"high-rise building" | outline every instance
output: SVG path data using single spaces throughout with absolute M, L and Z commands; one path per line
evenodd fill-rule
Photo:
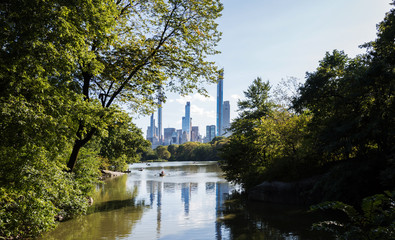
M 162 127 L 162 111 L 161 102 L 159 102 L 158 115 L 158 138 L 159 144 L 163 144 Z
M 188 122 L 187 124 L 186 118 L 184 115 L 182 118 L 182 127 L 181 131 L 182 129 L 182 134 L 185 132 L 187 135 L 187 128 Z
M 179 134 L 178 130 L 174 132 L 173 133 L 171 139 L 171 143 L 169 144 L 177 144 L 181 143 L 179 141 Z
M 223 111 L 222 128 L 222 134 L 224 134 L 229 130 L 227 130 L 230 126 L 230 102 L 228 101 L 224 101 L 223 104 Z
M 217 132 L 217 136 L 221 136 L 223 127 L 222 128 L 223 112 L 223 79 L 224 71 L 222 68 L 219 73 L 219 77 L 217 85 L 217 109 L 216 122 Z
M 210 142 L 216 135 L 216 126 L 214 125 L 207 125 L 206 128 L 206 141 L 204 142 Z
M 182 119 L 182 131 L 186 133 L 186 141 L 190 141 L 191 131 L 191 125 L 190 108 L 190 102 L 187 102 L 185 106 L 185 115 Z
M 181 144 L 182 142 L 182 138 L 183 130 L 182 129 L 178 129 L 177 132 L 177 136 L 178 140 L 177 138 L 177 144 Z
M 187 132 L 185 131 L 183 131 L 181 142 L 181 144 L 185 143 L 189 141 Z
M 150 125 L 147 129 L 147 140 L 148 140 L 153 144 L 151 145 L 153 148 L 156 147 L 158 144 L 158 129 L 155 125 L 155 123 L 154 114 L 152 114 L 150 118 Z
M 152 143 L 155 136 L 155 129 L 156 131 L 154 115 L 152 112 L 150 119 L 150 129 L 149 138 L 152 140 L 150 140 Z
M 151 131 L 151 126 L 148 126 L 147 129 L 146 139 L 150 141 L 152 140 L 152 135 L 151 137 L 152 133 L 151 135 L 152 129 Z
M 190 124 L 189 133 L 190 131 L 189 140 L 187 141 L 192 141 L 192 118 L 190 118 Z
M 199 140 L 199 127 L 197 126 L 192 126 L 191 137 L 191 141 L 196 142 Z
M 163 143 L 164 145 L 168 145 L 172 144 L 173 140 L 172 142 L 173 133 L 177 132 L 175 128 L 164 128 L 164 139 Z

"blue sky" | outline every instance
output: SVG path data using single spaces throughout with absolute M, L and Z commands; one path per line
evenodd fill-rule
M 222 53 L 212 58 L 224 71 L 224 101 L 229 100 L 231 105 L 231 118 L 235 118 L 237 114 L 237 98 L 243 98 L 243 93 L 257 76 L 268 82 L 274 87 L 283 79 L 290 77 L 296 77 L 300 82 L 304 82 L 305 73 L 314 71 L 318 65 L 318 61 L 322 59 L 327 51 L 331 51 L 335 49 L 342 50 L 351 57 L 366 52 L 357 46 L 376 38 L 376 24 L 383 20 L 385 13 L 391 9 L 390 0 L 276 0 L 223 0 L 224 8 L 222 17 L 218 19 L 219 29 L 224 34 L 218 48 Z M 191 109 L 192 125 L 199 126 L 200 134 L 205 136 L 205 125 L 215 125 L 216 119 L 216 84 L 206 86 L 210 97 L 208 98 L 195 94 L 184 97 L 173 94 L 168 95 L 168 99 L 163 108 L 163 128 L 172 127 L 180 129 L 186 101 L 191 101 Z M 145 137 L 147 127 L 149 123 L 149 116 L 135 117 L 134 122 L 142 129 Z M 154 118 L 157 119 L 157 111 Z

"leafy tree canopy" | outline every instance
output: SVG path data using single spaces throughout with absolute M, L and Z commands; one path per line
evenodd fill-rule
M 207 56 L 219 53 L 215 48 L 221 36 L 215 21 L 220 15 L 223 7 L 219 0 L 213 1 L 194 0 L 168 1 L 86 0 L 66 1 L 62 0 L 36 1 L 10 1 L 1 2 L 1 25 L 3 30 L 0 36 L 1 54 L 4 58 L 0 61 L 2 84 L 4 93 L 21 94 L 26 97 L 43 94 L 42 87 L 38 87 L 36 92 L 32 93 L 30 85 L 37 86 L 47 85 L 64 88 L 64 95 L 81 94 L 84 101 L 96 110 L 81 112 L 77 119 L 75 141 L 68 167 L 73 170 L 80 149 L 89 141 L 96 132 L 108 126 L 100 122 L 108 122 L 107 111 L 114 102 L 126 102 L 134 112 L 148 113 L 158 103 L 157 99 L 165 100 L 164 90 L 168 90 L 186 94 L 196 90 L 205 95 L 205 89 L 199 84 L 204 81 L 215 82 L 217 78 L 217 68 L 214 63 L 207 60 Z M 92 111 L 98 115 L 91 119 Z

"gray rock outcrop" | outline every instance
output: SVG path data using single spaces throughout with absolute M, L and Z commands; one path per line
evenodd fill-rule
M 278 181 L 268 182 L 264 182 L 257 186 L 251 189 L 248 193 L 248 199 L 251 200 L 267 202 L 273 203 L 277 203 L 297 205 L 308 205 L 313 203 L 317 201 L 314 196 L 311 195 L 311 191 L 316 183 L 320 177 L 314 177 L 305 179 L 295 182 L 282 182 Z

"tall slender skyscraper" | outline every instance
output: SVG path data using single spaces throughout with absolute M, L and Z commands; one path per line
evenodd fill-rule
M 162 111 L 161 102 L 159 102 L 158 115 L 158 136 L 159 144 L 163 144 L 162 129 Z
M 216 124 L 217 128 L 217 136 L 221 136 L 223 127 L 222 128 L 223 122 L 222 124 L 223 116 L 223 81 L 224 71 L 222 68 L 219 73 L 219 77 L 217 85 L 217 114 L 216 118 L 217 122 Z
M 223 104 L 223 117 L 222 124 L 223 129 L 222 130 L 222 134 L 226 134 L 225 133 L 230 126 L 230 102 L 228 101 L 224 101 Z
M 152 143 L 155 135 L 155 125 L 154 114 L 152 113 L 150 120 L 150 129 L 149 138 L 151 139 L 149 139 Z
M 190 141 L 191 131 L 191 126 L 190 109 L 190 102 L 187 102 L 185 106 L 185 115 L 182 119 L 182 130 L 183 134 L 185 131 L 186 135 L 186 141 Z

